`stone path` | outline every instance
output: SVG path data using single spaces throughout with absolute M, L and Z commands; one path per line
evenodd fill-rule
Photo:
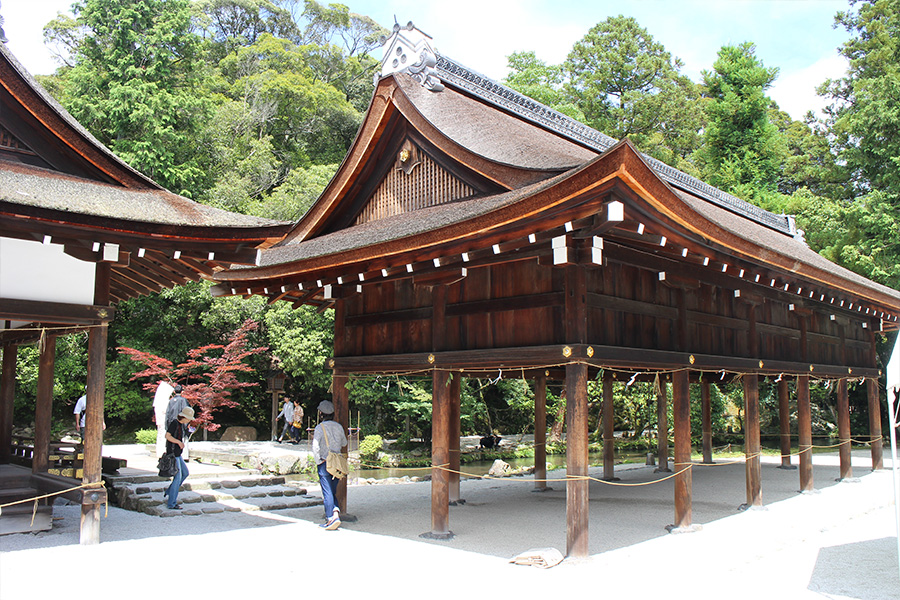
M 163 495 L 169 484 L 168 480 L 132 483 L 119 482 L 115 484 L 116 503 L 123 508 L 163 517 L 184 515 L 191 516 L 229 512 L 247 512 L 263 510 L 270 511 L 309 507 L 322 504 L 321 498 L 307 494 L 307 488 L 298 482 L 286 482 L 284 477 L 276 476 L 249 475 L 238 478 L 206 478 L 185 482 L 180 489 L 177 501 L 184 506 L 182 510 L 167 509 Z

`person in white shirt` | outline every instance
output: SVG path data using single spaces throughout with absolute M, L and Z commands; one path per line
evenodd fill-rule
M 289 398 L 285 398 L 285 402 L 281 411 L 278 415 L 276 419 L 284 418 L 285 422 L 281 435 L 276 440 L 281 443 L 286 433 L 290 436 L 293 419 L 294 407 L 293 403 Z
M 75 416 L 75 425 L 76 431 L 83 443 L 85 435 L 84 433 L 86 406 L 86 391 L 77 401 L 73 413 Z M 105 419 L 102 425 L 104 431 L 106 428 Z
M 336 502 L 336 495 L 339 479 L 332 476 L 327 470 L 326 461 L 329 451 L 340 453 L 343 447 L 347 445 L 347 438 L 343 426 L 334 420 L 334 404 L 329 401 L 321 401 L 318 406 L 321 421 L 315 428 L 312 446 L 312 452 L 317 465 L 327 520 L 321 527 L 330 530 L 335 530 L 341 525 L 340 516 L 340 510 Z

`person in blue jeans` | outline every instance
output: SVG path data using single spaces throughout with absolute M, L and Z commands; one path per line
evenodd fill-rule
M 343 426 L 334 421 L 334 404 L 329 401 L 321 401 L 318 406 L 318 410 L 321 422 L 315 428 L 312 445 L 312 450 L 318 471 L 327 521 L 320 526 L 327 530 L 334 530 L 341 526 L 340 515 L 340 510 L 336 502 L 336 496 L 339 479 L 334 477 L 327 471 L 326 460 L 329 451 L 341 453 L 342 448 L 347 445 L 347 439 Z
M 194 418 L 194 410 L 186 406 L 169 425 L 166 431 L 166 452 L 174 455 L 178 471 L 173 477 L 172 482 L 164 494 L 167 498 L 167 508 L 181 511 L 182 507 L 177 501 L 180 486 L 189 475 L 187 466 L 182 456 L 185 446 L 185 441 L 188 425 Z

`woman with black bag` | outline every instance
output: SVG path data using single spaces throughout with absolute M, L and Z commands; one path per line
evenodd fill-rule
M 174 455 L 177 470 L 169 487 L 163 495 L 168 497 L 167 504 L 168 509 L 179 510 L 183 507 L 176 502 L 181 485 L 189 474 L 187 466 L 182 456 L 185 446 L 184 438 L 187 432 L 187 426 L 194 418 L 194 410 L 187 406 L 178 414 L 176 419 L 170 423 L 166 431 L 166 453 Z

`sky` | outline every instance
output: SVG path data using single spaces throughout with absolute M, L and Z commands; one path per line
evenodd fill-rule
M 801 119 L 808 110 L 820 110 L 826 102 L 815 94 L 815 88 L 828 78 L 842 77 L 847 63 L 836 51 L 848 37 L 846 30 L 833 28 L 835 13 L 849 8 L 847 0 L 457 0 L 338 0 L 357 13 L 367 15 L 388 29 L 397 21 L 404 26 L 409 20 L 430 36 L 439 52 L 498 81 L 507 75 L 506 57 L 514 52 L 532 50 L 547 64 L 563 63 L 572 46 L 600 21 L 620 14 L 633 17 L 674 56 L 685 62 L 682 72 L 698 83 L 703 70 L 710 70 L 722 45 L 754 42 L 758 56 L 766 67 L 779 67 L 780 73 L 768 95 L 795 119 Z M 51 74 L 58 65 L 43 43 L 42 29 L 59 11 L 67 12 L 72 0 L 0 0 L 0 8 L 9 49 L 34 74 Z

